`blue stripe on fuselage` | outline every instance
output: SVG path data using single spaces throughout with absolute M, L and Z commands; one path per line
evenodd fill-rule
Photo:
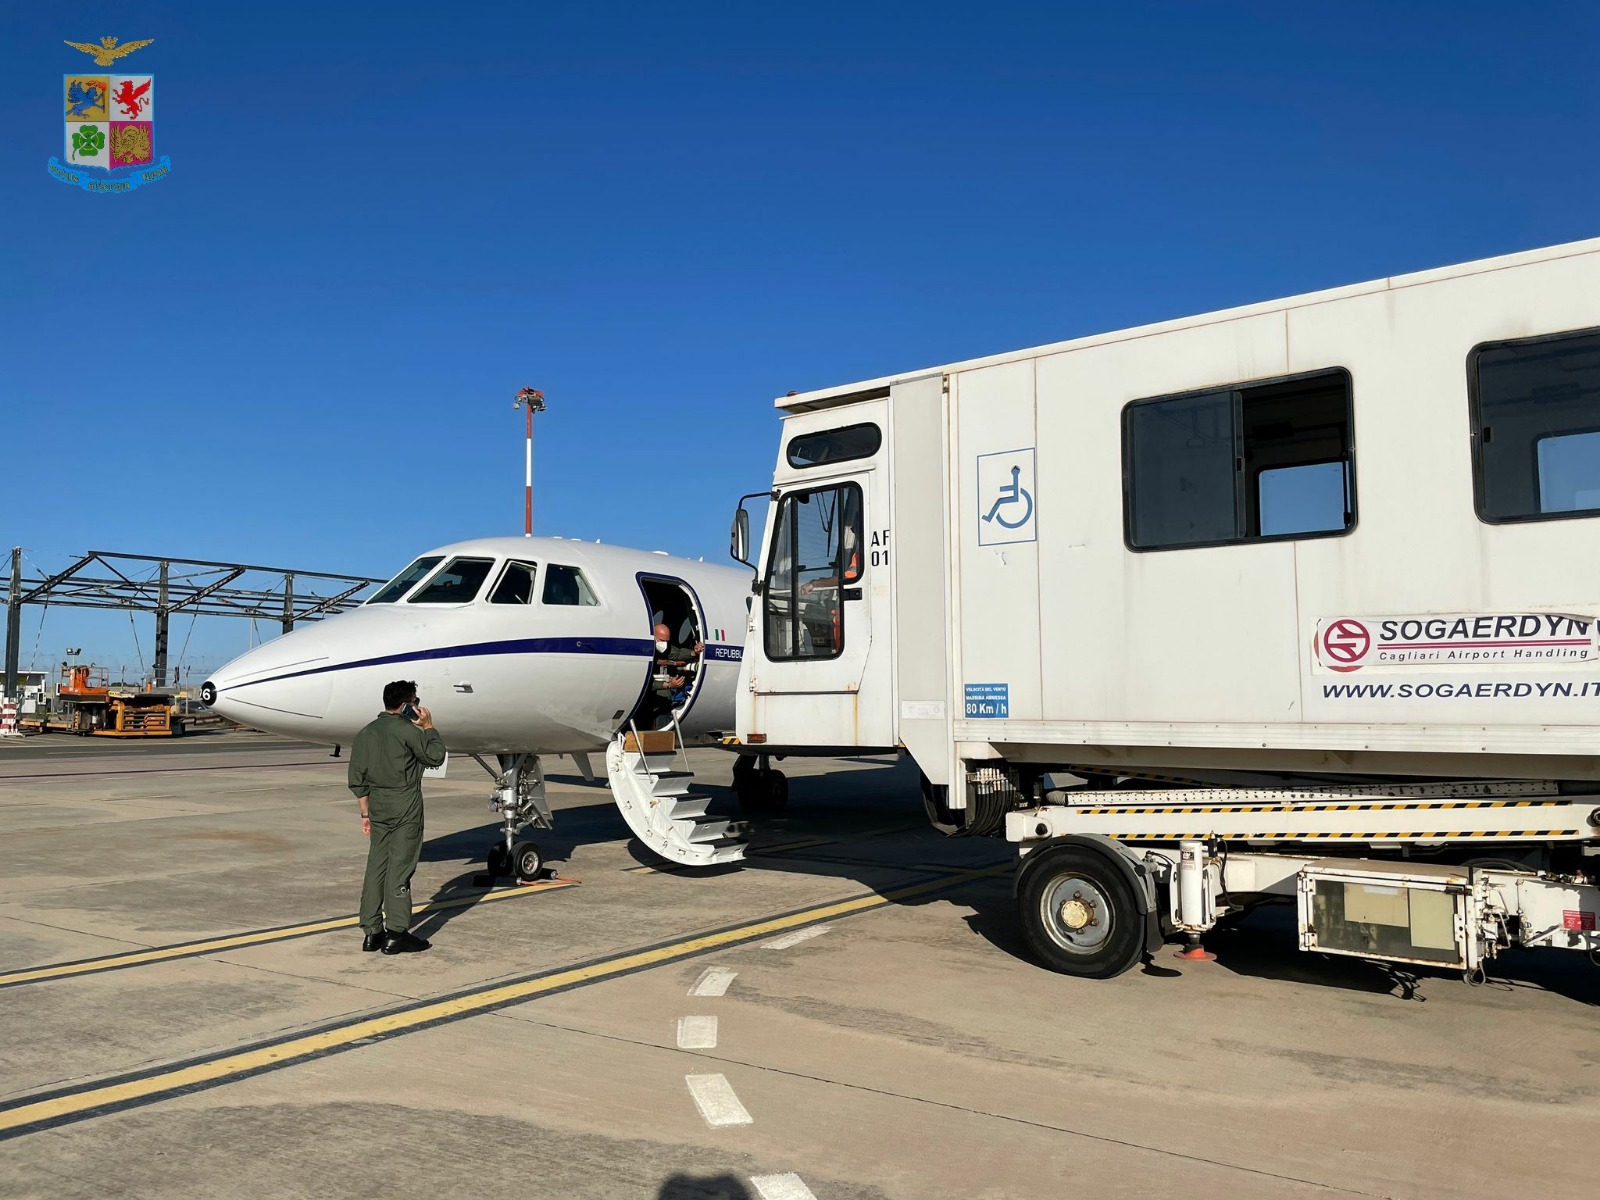
M 487 642 L 407 652 L 324 666 L 252 680 L 219 688 L 219 693 L 250 686 L 357 668 L 450 658 L 519 654 L 589 654 L 648 658 L 654 655 L 654 641 L 649 639 L 602 637 L 548 637 Z M 742 647 L 707 644 L 704 658 L 708 661 L 738 661 L 742 655 Z

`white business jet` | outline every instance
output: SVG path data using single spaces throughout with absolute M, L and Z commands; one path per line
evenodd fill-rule
M 738 860 L 745 849 L 723 820 L 705 815 L 707 797 L 694 795 L 681 747 L 734 729 L 736 688 L 746 630 L 750 577 L 745 571 L 648 552 L 555 538 L 499 537 L 460 542 L 426 552 L 358 608 L 281 636 L 228 663 L 202 686 L 202 700 L 218 713 L 251 727 L 329 745 L 347 745 L 378 711 L 384 684 L 413 678 L 451 753 L 473 757 L 496 781 L 490 807 L 502 816 L 503 832 L 487 855 L 491 872 L 533 879 L 544 865 L 537 843 L 517 837 L 527 827 L 550 828 L 540 756 L 566 753 L 591 780 L 588 753 L 604 750 L 613 794 L 631 828 L 649 848 L 674 861 L 702 865 Z M 671 645 L 703 648 L 687 669 L 659 670 L 654 627 L 666 625 Z

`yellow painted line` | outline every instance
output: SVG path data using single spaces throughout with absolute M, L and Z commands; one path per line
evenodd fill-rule
M 198 956 L 222 951 L 302 937 L 333 930 L 358 926 L 357 914 L 320 921 L 172 945 L 19 971 L 0 975 L 0 988 L 22 984 L 89 974 L 144 964 Z M 572 881 L 552 880 L 534 884 L 450 897 L 432 902 L 414 911 L 415 919 L 443 910 L 498 901 L 529 893 L 561 889 L 575 885 Z
M 313 1033 L 128 1080 L 87 1086 L 66 1094 L 32 1102 L 22 1101 L 0 1110 L 0 1136 L 14 1130 L 150 1100 L 351 1047 L 366 1040 L 382 1038 L 635 971 L 818 922 L 841 918 L 930 892 L 945 890 L 965 881 L 1012 870 L 1011 862 L 999 866 L 807 909 L 521 981 L 491 987 Z

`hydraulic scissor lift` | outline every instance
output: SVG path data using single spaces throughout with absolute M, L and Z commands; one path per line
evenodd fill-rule
M 1600 794 L 1574 794 L 1549 781 L 1456 781 L 1292 788 L 1075 789 L 1048 793 L 1049 803 L 1007 814 L 1006 832 L 1022 854 L 1017 880 L 1018 905 L 1029 941 L 1050 966 L 1067 973 L 1099 978 L 1121 973 L 1174 934 L 1184 936 L 1191 956 L 1204 956 L 1199 939 L 1220 920 L 1276 898 L 1295 902 L 1301 949 L 1455 968 L 1474 975 L 1499 951 L 1512 946 L 1569 948 L 1600 956 Z

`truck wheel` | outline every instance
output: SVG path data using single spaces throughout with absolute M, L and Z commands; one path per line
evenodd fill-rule
M 926 775 L 919 772 L 920 791 L 925 811 L 931 826 L 946 836 L 954 836 L 961 832 L 962 813 L 955 812 L 948 807 L 948 787 L 941 785 L 933 785 Z
M 759 776 L 752 773 L 745 777 L 735 776 L 733 786 L 741 811 L 748 814 L 755 814 L 765 811 L 763 802 L 765 789 Z
M 1036 852 L 1043 858 L 1024 864 L 1027 869 L 1018 897 L 1019 914 L 1027 943 L 1039 960 L 1052 970 L 1082 978 L 1105 979 L 1121 974 L 1139 962 L 1144 949 L 1143 922 L 1133 890 L 1120 870 L 1100 854 L 1078 847 L 1068 846 Z
M 749 814 L 771 813 L 782 812 L 788 803 L 788 780 L 782 772 L 770 770 L 764 773 L 752 771 L 742 775 L 736 774 L 734 780 L 734 790 L 742 811 Z

